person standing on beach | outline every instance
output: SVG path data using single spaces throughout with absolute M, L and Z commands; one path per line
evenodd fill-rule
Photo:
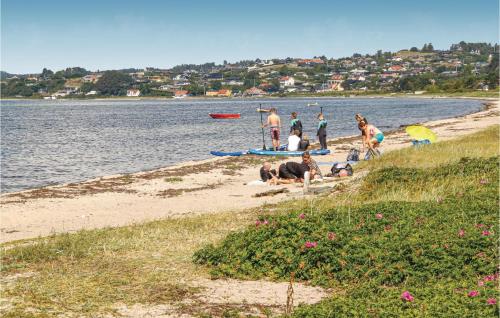
M 302 135 L 303 129 L 301 121 L 298 119 L 297 118 L 297 114 L 296 112 L 292 112 L 291 114 L 290 133 L 291 134 L 293 134 L 295 130 L 298 130 L 300 134 L 299 135 L 299 136 L 302 140 Z
M 326 138 L 327 134 L 326 132 L 327 122 L 324 118 L 323 112 L 318 115 L 318 119 L 319 121 L 317 131 L 317 135 L 319 139 L 321 147 L 321 150 L 327 149 L 327 145 Z
M 270 114 L 269 114 L 267 119 L 267 123 L 262 126 L 265 127 L 269 126 L 270 128 L 270 132 L 274 150 L 276 151 L 279 149 L 280 143 L 280 133 L 281 123 L 280 118 L 277 114 L 277 110 L 274 107 L 270 109 Z

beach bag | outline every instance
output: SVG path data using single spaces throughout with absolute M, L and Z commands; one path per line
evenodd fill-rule
M 346 171 L 348 176 L 352 176 L 353 175 L 353 171 L 352 166 L 348 163 L 336 163 L 332 166 L 331 170 L 332 176 L 337 177 L 339 177 L 342 170 L 344 170 Z
M 352 148 L 349 152 L 347 156 L 346 161 L 359 161 L 359 155 L 360 153 L 358 149 Z

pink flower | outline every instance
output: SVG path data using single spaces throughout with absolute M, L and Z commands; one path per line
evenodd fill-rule
M 255 225 L 258 227 L 261 223 L 261 221 L 260 220 L 256 220 Z
M 317 246 L 317 242 L 312 242 L 308 241 L 303 245 L 307 248 L 313 248 Z
M 262 224 L 266 225 L 269 224 L 268 220 L 264 220 L 264 222 Z
M 484 230 L 483 232 L 482 230 L 482 235 L 485 236 L 489 236 L 491 234 L 488 230 Z
M 491 305 L 495 305 L 497 302 L 498 301 L 494 298 L 491 298 L 487 299 L 487 304 Z
M 468 297 L 475 297 L 479 295 L 479 292 L 475 290 L 472 291 L 471 290 L 468 294 Z
M 332 232 L 329 232 L 328 235 L 328 239 L 331 240 L 335 240 L 336 238 L 336 233 Z
M 383 214 L 379 213 L 378 213 L 374 216 L 378 219 L 382 219 L 383 218 Z
M 401 299 L 408 302 L 413 302 L 414 298 L 410 293 L 409 291 L 404 291 L 401 295 Z
M 487 179 L 481 179 L 479 183 L 483 185 L 486 184 L 488 184 L 489 183 Z
M 494 281 L 496 277 L 494 276 L 496 275 L 488 275 L 484 277 L 483 280 L 486 281 Z
M 305 215 L 306 214 L 302 213 L 298 216 L 300 219 L 305 219 Z
M 483 285 L 484 287 L 484 281 L 478 281 L 478 286 L 482 287 Z
M 465 235 L 465 231 L 462 229 L 460 229 L 458 233 L 459 238 L 460 237 L 463 237 Z

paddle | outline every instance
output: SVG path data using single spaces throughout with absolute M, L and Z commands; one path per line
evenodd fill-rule
M 263 145 L 263 150 L 266 150 L 265 142 L 264 129 L 263 124 L 263 120 L 261 104 L 259 104 L 259 109 L 261 124 L 262 135 Z

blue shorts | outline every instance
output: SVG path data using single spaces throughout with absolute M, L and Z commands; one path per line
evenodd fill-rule
M 374 136 L 374 140 L 375 138 L 377 142 L 380 143 L 384 140 L 384 135 L 382 133 L 378 133 Z

